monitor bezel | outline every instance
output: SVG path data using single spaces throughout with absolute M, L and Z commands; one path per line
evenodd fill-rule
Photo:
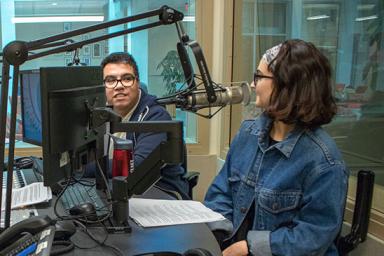
M 20 71 L 20 80 L 19 78 L 20 84 L 20 94 L 21 110 L 22 130 L 22 138 L 23 142 L 24 142 L 38 146 L 42 146 L 42 140 L 40 141 L 34 140 L 30 138 L 28 138 L 25 134 L 25 128 L 24 130 L 25 124 L 25 120 L 26 112 L 25 114 L 24 95 L 24 91 L 23 89 L 25 85 L 24 86 L 23 80 L 23 76 L 29 74 L 38 74 L 40 79 L 40 70 L 38 69 L 33 69 L 29 70 L 24 70 Z M 40 99 L 41 97 L 40 84 L 40 80 L 39 81 L 39 87 Z M 42 132 L 42 124 L 40 124 L 41 128 L 41 139 L 43 135 Z M 42 114 L 41 112 L 41 116 L 42 118 Z

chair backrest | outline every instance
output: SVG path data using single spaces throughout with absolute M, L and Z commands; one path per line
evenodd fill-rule
M 348 253 L 357 247 L 359 243 L 365 242 L 368 231 L 370 212 L 371 208 L 373 193 L 374 184 L 374 180 L 375 174 L 371 171 L 362 170 L 358 172 L 358 177 L 355 204 L 352 223 L 351 229 L 350 233 L 343 237 L 339 237 L 336 242 L 339 254 L 343 256 L 344 255 L 348 255 Z
M 191 199 L 193 199 L 193 189 L 197 184 L 200 173 L 195 171 L 188 171 L 187 158 L 187 148 L 185 142 L 184 144 L 184 159 L 182 165 L 182 166 L 186 171 L 186 175 L 185 173 L 184 177 L 187 181 L 189 186 L 189 189 L 188 194 Z

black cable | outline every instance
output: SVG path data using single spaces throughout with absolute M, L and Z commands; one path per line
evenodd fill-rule
M 49 254 L 54 256 L 59 255 L 66 253 L 67 253 L 73 250 L 75 246 L 73 242 L 69 240 L 70 241 L 66 241 L 62 240 L 63 241 L 53 241 L 52 246 L 65 246 L 61 248 L 52 248 Z
M 59 193 L 54 204 L 54 212 L 57 218 L 59 219 L 63 219 L 68 216 L 62 216 L 58 213 L 57 208 L 57 206 L 58 202 L 64 193 L 65 191 L 68 187 L 71 181 L 71 176 L 67 181 L 64 187 Z
M 107 199 L 110 203 L 112 200 L 112 196 L 110 190 L 108 181 L 102 170 L 99 160 L 96 161 L 97 167 L 97 171 L 98 169 L 99 173 L 101 176 L 105 184 L 106 190 Z
M 94 223 L 94 222 L 87 219 L 87 216 L 88 218 L 90 214 L 85 214 L 73 216 L 67 215 L 60 215 L 57 210 L 57 208 L 58 202 L 64 193 L 65 191 L 69 186 L 71 182 L 71 176 L 67 181 L 66 185 L 65 186 L 59 193 L 54 204 L 54 212 L 58 220 L 84 220 L 90 223 Z M 97 222 L 99 221 L 94 221 Z
M 83 228 L 83 232 L 88 235 L 91 239 L 92 240 L 97 243 L 97 246 L 89 248 L 83 248 L 79 247 L 77 248 L 84 249 L 90 249 L 95 248 L 98 246 L 106 247 L 112 249 L 116 252 L 118 252 L 117 256 L 118 255 L 125 255 L 120 249 L 112 245 L 107 244 L 105 243 L 108 238 L 109 234 L 106 229 L 104 225 L 103 226 L 106 233 L 106 235 L 102 241 L 100 241 L 95 237 L 93 235 L 87 228 L 87 226 L 80 222 L 78 222 L 76 221 L 77 224 Z
M 79 178 L 72 176 L 73 181 L 74 181 L 72 185 L 77 183 L 87 187 L 92 187 L 96 185 L 97 184 L 93 181 L 85 180 L 83 180 L 85 172 L 85 170 L 84 170 L 81 177 Z
M 106 190 L 108 205 L 106 206 L 110 206 L 107 213 L 101 217 L 96 214 L 97 213 L 91 214 L 85 214 L 74 216 L 64 215 L 60 215 L 57 210 L 57 204 L 59 200 L 62 196 L 68 187 L 77 183 L 79 183 L 82 185 L 86 185 L 77 180 L 74 176 L 73 171 L 74 169 L 72 165 L 71 168 L 71 175 L 67 181 L 64 187 L 60 192 L 58 195 L 54 205 L 54 212 L 56 216 L 58 219 L 67 220 L 78 220 L 83 221 L 90 224 L 94 224 L 96 223 L 100 224 L 109 218 L 112 214 L 112 208 L 109 203 L 112 201 L 112 197 L 109 190 L 108 183 L 104 174 L 101 169 L 99 161 L 97 161 L 97 169 L 100 173 L 101 177 L 102 176 L 106 186 L 107 188 L 107 192 Z M 94 217 L 95 214 L 97 218 L 97 220 L 90 220 L 89 217 Z M 97 159 L 96 155 L 96 151 L 95 154 L 95 159 Z M 74 163 L 74 161 L 71 162 Z M 83 173 L 85 172 L 84 170 Z M 95 209 L 98 210 L 100 209 Z

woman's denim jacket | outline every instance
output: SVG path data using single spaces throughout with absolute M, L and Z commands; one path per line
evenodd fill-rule
M 228 152 L 225 164 L 209 189 L 206 195 L 205 202 L 206 206 L 224 215 L 233 225 L 234 233 L 242 222 L 253 202 L 255 202 L 255 213 L 253 227 L 247 234 L 247 241 L 249 249 L 251 255 L 338 255 L 334 241 L 341 227 L 347 190 L 348 172 L 334 141 L 323 129 L 319 128 L 312 130 L 296 128 L 281 142 L 269 146 L 269 132 L 272 121 L 264 114 L 255 120 L 244 121 Z

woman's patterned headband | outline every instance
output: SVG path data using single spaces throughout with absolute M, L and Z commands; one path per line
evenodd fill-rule
M 262 58 L 269 66 L 273 71 L 275 67 L 275 63 L 274 60 L 277 56 L 281 48 L 282 44 L 279 44 L 267 50 L 262 57 Z

